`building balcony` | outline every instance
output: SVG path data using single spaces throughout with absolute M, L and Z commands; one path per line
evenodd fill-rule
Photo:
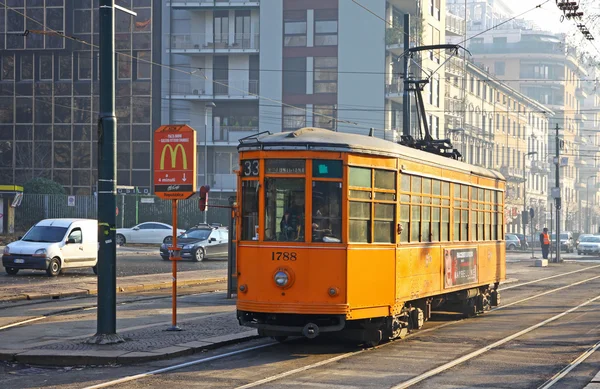
M 466 31 L 466 27 L 465 20 L 459 16 L 447 13 L 446 16 L 446 34 L 456 36 L 464 36 Z
M 524 41 L 520 42 L 508 43 L 503 44 L 481 43 L 471 43 L 467 48 L 474 54 L 487 54 L 491 55 L 498 54 L 511 54 L 511 55 L 528 53 L 531 54 L 544 54 L 558 56 L 564 58 L 565 54 L 565 50 L 562 43 L 554 42 L 532 41 Z
M 506 177 L 508 181 L 515 182 L 523 182 L 524 180 L 524 173 L 522 169 L 512 167 L 508 166 L 503 166 L 500 168 L 500 172 Z
M 213 141 L 214 145 L 226 144 L 225 145 L 233 144 L 237 146 L 239 139 L 243 138 L 258 132 L 258 126 L 221 126 L 213 128 Z
M 225 34 L 204 34 L 199 33 L 195 34 L 171 34 L 167 51 L 174 54 L 216 54 L 257 53 L 259 50 L 259 46 L 260 38 L 258 33 L 253 34 L 247 33 Z
M 531 161 L 531 169 L 532 173 L 542 175 L 546 175 L 550 173 L 551 172 L 550 165 L 548 162 L 534 160 L 536 161 Z
M 173 0 L 169 3 L 166 4 L 172 8 L 185 9 L 212 8 L 222 8 L 233 7 L 237 8 L 244 7 L 260 7 L 260 0 Z
M 449 74 L 460 76 L 462 76 L 463 75 L 465 71 L 464 62 L 461 58 L 453 57 L 446 62 L 445 67 L 445 72 Z
M 387 98 L 399 103 L 402 103 L 403 99 L 403 79 L 398 77 L 394 77 L 386 86 L 386 98 Z
M 169 90 L 167 86 L 166 93 L 171 99 L 184 100 L 254 100 L 258 99 L 258 80 L 223 80 L 205 81 L 197 77 L 197 80 L 183 81 L 174 81 L 169 83 L 171 90 Z
M 463 100 L 449 97 L 445 97 L 445 114 L 457 117 L 463 117 L 464 115 L 464 107 Z

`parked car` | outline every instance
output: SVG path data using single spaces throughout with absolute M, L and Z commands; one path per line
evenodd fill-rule
M 116 244 L 122 246 L 128 243 L 155 244 L 160 244 L 166 242 L 167 238 L 172 237 L 173 227 L 168 224 L 157 222 L 144 222 L 146 223 L 141 223 L 131 228 L 121 228 L 116 230 Z M 177 229 L 179 234 L 183 233 L 185 229 Z
M 98 243 L 97 220 L 85 219 L 46 219 L 37 223 L 20 239 L 7 245 L 4 250 L 2 261 L 6 272 L 11 275 L 15 275 L 22 269 L 30 269 L 45 270 L 49 276 L 57 276 L 64 268 L 78 268 L 91 267 L 97 275 L 97 263 Z
M 574 247 L 574 242 L 573 237 L 571 232 L 564 232 L 560 234 L 560 245 L 561 251 L 566 251 L 564 252 L 570 253 L 574 252 L 575 248 Z M 556 241 L 556 233 L 551 234 L 551 240 L 553 247 L 555 247 Z
M 591 255 L 592 254 L 596 254 L 596 255 L 600 254 L 600 236 L 597 236 L 586 234 L 586 236 L 580 237 L 580 241 L 577 247 L 577 251 L 578 255 L 585 254 Z
M 516 250 L 521 247 L 521 242 L 519 238 L 514 234 L 505 234 L 505 238 L 506 250 L 513 251 L 511 250 Z
M 188 258 L 198 262 L 202 261 L 206 258 L 212 258 L 227 257 L 229 245 L 229 234 L 227 228 L 217 227 L 213 227 L 206 225 L 200 225 L 189 229 L 177 237 L 177 246 L 181 248 L 180 255 L 183 259 Z M 160 254 L 163 260 L 169 260 L 169 243 L 163 243 L 160 248 Z
M 525 249 L 530 248 L 529 241 L 530 241 L 530 237 L 526 235 L 524 235 L 520 233 L 516 233 L 512 235 L 514 235 L 518 237 L 522 245 L 524 241 L 525 243 Z

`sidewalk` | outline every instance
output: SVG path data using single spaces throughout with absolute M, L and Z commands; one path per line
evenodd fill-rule
M 64 366 L 126 364 L 137 363 L 188 355 L 217 347 L 258 337 L 257 330 L 238 326 L 235 311 L 235 299 L 226 299 L 225 292 L 183 296 L 178 299 L 178 325 L 183 331 L 166 331 L 171 325 L 171 299 L 163 299 L 135 302 L 119 306 L 117 313 L 117 330 L 126 342 L 110 345 L 91 345 L 84 342 L 96 332 L 96 310 L 73 312 L 7 329 L 2 332 L 3 341 L 0 347 L 0 360 L 5 361 L 41 365 Z M 19 308 L 0 311 L 0 315 L 5 316 L 10 315 L 19 316 Z
M 97 294 L 97 278 L 93 276 L 86 279 L 78 280 L 71 278 L 54 278 L 51 288 L 46 284 L 37 286 L 32 284 L 14 285 L 0 285 L 0 302 L 11 302 L 15 301 L 84 296 Z M 170 288 L 172 284 L 172 273 L 117 277 L 117 293 L 136 292 Z M 179 272 L 177 281 L 178 287 L 220 282 L 225 282 L 227 274 L 226 269 L 220 270 L 200 270 Z

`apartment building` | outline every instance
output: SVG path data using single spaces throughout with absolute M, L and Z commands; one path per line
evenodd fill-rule
M 259 129 L 259 64 L 261 43 L 259 1 L 172 0 L 163 4 L 162 30 L 164 48 L 162 62 L 169 67 L 162 70 L 163 88 L 162 123 L 188 124 L 197 131 L 198 151 L 198 184 L 211 186 L 211 192 L 233 192 L 236 188 L 236 177 L 233 171 L 238 165 L 236 147 L 240 138 L 257 133 Z M 265 117 L 263 126 L 273 121 Z
M 49 178 L 64 186 L 69 194 L 90 194 L 95 191 L 97 176 L 97 131 L 99 83 L 99 58 L 97 50 L 90 45 L 99 45 L 98 0 L 8 0 L 5 7 L 0 7 L 0 129 L 0 183 L 21 185 L 35 177 Z M 160 124 L 160 72 L 146 61 L 159 61 L 160 23 L 152 23 L 160 14 L 160 8 L 150 0 L 118 0 L 118 4 L 138 12 L 136 18 L 117 10 L 115 29 L 117 57 L 116 68 L 116 85 L 118 129 L 118 185 L 135 185 L 142 193 L 151 191 L 151 143 L 153 130 Z M 50 32 L 39 33 L 43 31 L 61 31 L 72 40 Z
M 550 129 L 548 143 L 550 154 L 555 155 L 555 134 L 553 130 L 557 124 L 560 129 L 560 139 L 565 142 L 561 154 L 568 159 L 568 163 L 561 167 L 561 189 L 564 229 L 576 231 L 581 230 L 579 203 L 586 187 L 580 177 L 579 169 L 587 164 L 586 159 L 579 156 L 580 140 L 581 112 L 582 100 L 587 96 L 580 80 L 586 77 L 586 72 L 579 62 L 575 48 L 566 45 L 564 36 L 529 30 L 499 30 L 484 34 L 479 38 L 473 39 L 469 47 L 476 61 L 485 65 L 500 79 L 504 79 L 506 83 L 519 91 L 551 109 L 556 115 L 550 119 Z M 554 182 L 552 178 L 549 186 L 554 187 Z
M 413 14 L 414 44 L 436 44 L 445 41 L 445 4 L 439 0 L 383 0 L 364 3 L 380 19 L 353 2 L 336 0 L 305 1 L 283 0 L 172 0 L 163 5 L 163 63 L 171 67 L 162 71 L 163 89 L 162 122 L 187 124 L 198 131 L 198 182 L 210 184 L 212 192 L 230 193 L 236 189 L 234 170 L 237 166 L 236 148 L 240 138 L 262 131 L 288 131 L 307 126 L 317 126 L 335 131 L 366 134 L 373 128 L 376 136 L 396 140 L 402 124 L 402 60 L 403 46 L 402 19 L 405 12 Z M 424 95 L 433 135 L 442 137 L 444 128 L 444 80 L 443 69 L 433 75 Z M 412 77 L 421 79 L 420 67 L 432 74 L 443 62 L 443 53 L 425 52 L 414 58 Z M 412 133 L 416 135 L 416 116 L 413 121 Z M 382 18 L 395 25 L 393 30 Z

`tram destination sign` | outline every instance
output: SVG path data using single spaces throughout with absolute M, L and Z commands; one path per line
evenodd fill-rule
M 444 249 L 444 254 L 445 286 L 447 288 L 477 282 L 477 248 L 464 248 L 462 249 Z
M 265 169 L 267 174 L 305 174 L 305 160 L 276 159 L 272 159 L 270 160 L 266 160 L 265 165 Z
M 162 199 L 173 200 L 187 199 L 196 193 L 196 131 L 192 128 L 186 125 L 164 125 L 155 130 L 154 137 L 154 193 Z

